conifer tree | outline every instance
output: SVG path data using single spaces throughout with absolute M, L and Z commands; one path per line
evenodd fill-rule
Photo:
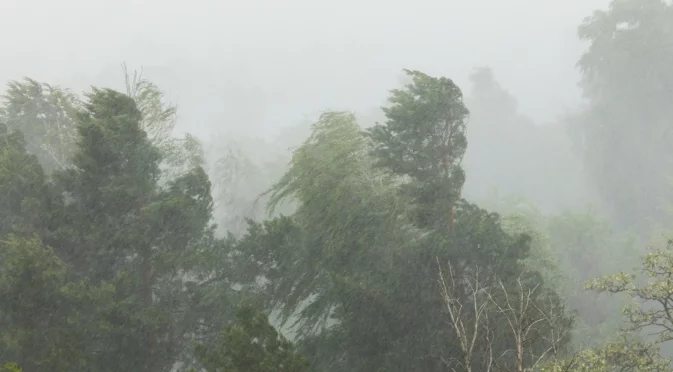
M 163 371 L 171 367 L 188 343 L 188 334 L 194 331 L 194 323 L 202 320 L 188 315 L 191 292 L 186 289 L 185 282 L 194 282 L 204 275 L 201 271 L 202 254 L 209 249 L 212 241 L 210 182 L 202 168 L 198 166 L 161 186 L 161 153 L 150 141 L 140 126 L 142 116 L 133 99 L 114 90 L 94 88 L 78 118 L 77 128 L 80 135 L 72 167 L 56 175 L 58 185 L 64 196 L 63 207 L 59 214 L 60 223 L 55 235 L 58 248 L 76 275 L 93 283 L 109 283 L 115 287 L 113 305 L 101 314 L 112 330 L 101 339 L 97 362 L 101 369 L 114 364 L 119 371 L 119 364 L 148 371 Z
M 408 179 L 403 186 L 403 190 L 414 199 L 417 206 L 417 223 L 422 227 L 448 226 L 453 230 L 453 206 L 460 197 L 461 190 L 465 180 L 465 175 L 460 165 L 467 146 L 465 132 L 467 119 L 469 112 L 463 103 L 463 96 L 459 87 L 450 79 L 444 77 L 435 78 L 418 71 L 404 70 L 413 81 L 403 89 L 392 90 L 389 100 L 391 105 L 383 110 L 387 119 L 384 124 L 378 123 L 367 131 L 374 144 L 373 154 L 377 160 L 377 166 L 385 168 L 394 174 Z

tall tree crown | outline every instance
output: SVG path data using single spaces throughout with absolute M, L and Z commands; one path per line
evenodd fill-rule
M 438 78 L 432 77 L 418 71 L 404 70 L 413 80 L 403 89 L 392 90 L 389 100 L 390 106 L 382 109 L 387 119 L 385 123 L 375 125 L 366 132 L 373 142 L 373 154 L 376 159 L 375 166 L 382 167 L 399 176 L 412 180 L 404 189 L 417 201 L 420 225 L 441 224 L 452 215 L 450 211 L 454 203 L 459 199 L 465 176 L 460 164 L 467 147 L 465 132 L 469 111 L 464 105 L 462 91 L 452 80 L 444 77 Z

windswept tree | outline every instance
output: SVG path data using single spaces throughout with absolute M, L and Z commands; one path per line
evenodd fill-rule
M 2 96 L 2 109 L 0 109 L 0 121 L 4 121 L 10 130 L 17 130 L 24 134 L 26 141 L 26 149 L 37 157 L 47 173 L 67 167 L 70 162 L 77 136 L 75 125 L 75 117 L 79 104 L 78 97 L 68 90 L 47 84 L 38 82 L 29 78 L 24 78 L 23 81 L 11 81 L 6 91 Z
M 445 325 L 444 309 L 436 276 L 436 259 L 453 261 L 459 276 L 468 275 L 475 266 L 496 273 L 508 287 L 515 281 L 529 252 L 529 240 L 526 236 L 507 234 L 500 225 L 499 217 L 457 198 L 445 205 L 442 223 L 419 224 L 419 218 L 430 207 L 429 199 L 415 195 L 412 190 L 422 190 L 426 182 L 434 188 L 440 179 L 448 185 L 455 175 L 442 173 L 442 156 L 434 163 L 419 155 L 420 169 L 436 169 L 441 177 L 432 177 L 430 171 L 413 174 L 424 179 L 407 178 L 384 167 L 376 153 L 377 143 L 371 136 L 364 133 L 352 114 L 341 112 L 326 112 L 313 126 L 311 136 L 295 150 L 288 171 L 271 190 L 271 207 L 287 199 L 297 203 L 297 211 L 290 217 L 280 217 L 262 224 L 252 224 L 242 239 L 230 243 L 239 267 L 259 267 L 269 281 L 262 288 L 273 299 L 270 306 L 280 310 L 282 320 L 293 321 L 299 346 L 317 368 L 328 371 L 445 371 L 444 361 L 460 354 L 456 337 Z M 405 131 L 403 148 L 412 148 L 424 139 Z M 501 353 L 511 347 L 507 342 L 493 344 L 494 350 Z M 436 198 L 439 204 L 459 195 L 447 193 Z M 450 234 L 449 215 L 452 208 L 455 214 L 455 229 Z M 461 291 L 461 300 L 469 300 L 469 294 Z M 505 322 L 494 332 L 504 332 Z M 245 279 L 252 283 L 257 279 L 249 276 Z M 412 168 L 411 159 L 405 166 Z
M 70 280 L 67 267 L 51 248 L 43 244 L 43 239 L 49 239 L 51 227 L 51 191 L 44 172 L 35 155 L 27 153 L 23 134 L 17 130 L 11 130 L 0 124 L 0 299 L 0 361 L 13 360 L 32 371 L 69 370 L 74 367 L 84 365 L 87 332 L 93 329 L 77 314 L 85 299 L 93 300 L 93 291 Z
M 444 77 L 435 78 L 418 71 L 405 70 L 413 81 L 404 88 L 392 90 L 389 100 L 391 105 L 383 109 L 387 120 L 382 124 L 376 124 L 366 132 L 374 143 L 373 152 L 376 159 L 376 165 L 400 177 L 407 177 L 412 180 L 404 185 L 405 193 L 412 197 L 417 207 L 417 219 L 420 227 L 453 226 L 453 206 L 460 197 L 462 187 L 465 181 L 465 176 L 460 164 L 467 148 L 465 132 L 469 112 L 463 103 L 463 96 L 459 87 L 450 79 Z
M 205 167 L 204 149 L 200 141 L 195 137 L 187 133 L 182 137 L 175 137 L 175 127 L 177 123 L 177 106 L 166 101 L 164 94 L 157 85 L 142 76 L 142 72 L 134 71 L 132 78 L 126 64 L 122 64 L 125 81 L 126 94 L 133 99 L 141 114 L 140 127 L 147 133 L 148 139 L 161 153 L 162 182 L 166 182 L 187 172 L 195 167 Z
M 26 139 L 28 152 L 36 155 L 47 173 L 66 168 L 71 164 L 78 137 L 76 126 L 76 116 L 82 105 L 80 97 L 69 90 L 36 81 L 25 77 L 23 81 L 11 81 L 3 97 L 0 111 L 0 122 L 5 122 L 10 129 L 22 131 Z M 123 68 L 126 94 L 133 99 L 141 114 L 141 129 L 147 133 L 149 141 L 162 152 L 162 183 L 188 172 L 192 167 L 205 165 L 204 153 L 201 142 L 195 137 L 189 134 L 179 137 L 174 134 L 177 121 L 177 107 L 166 101 L 164 94 L 157 85 L 143 77 L 141 72 L 134 72 L 132 77 L 124 63 Z
M 57 212 L 60 223 L 54 235 L 55 247 L 79 278 L 95 283 L 109 283 L 115 287 L 114 305 L 99 314 L 110 323 L 110 331 L 101 337 L 96 357 L 99 368 L 128 369 L 140 368 L 146 371 L 164 371 L 170 368 L 198 329 L 203 316 L 189 313 L 195 291 L 207 275 L 202 266 L 212 245 L 213 228 L 210 224 L 212 205 L 209 180 L 201 167 L 195 167 L 160 188 L 162 152 L 150 140 L 141 126 L 142 115 L 132 98 L 112 90 L 94 88 L 78 118 L 77 127 L 80 135 L 72 167 L 56 175 L 57 186 L 64 196 L 63 208 Z

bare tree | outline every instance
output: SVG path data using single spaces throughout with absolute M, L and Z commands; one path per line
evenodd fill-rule
M 502 296 L 495 297 L 495 289 L 486 293 L 498 314 L 502 315 L 506 320 L 514 342 L 514 350 L 508 350 L 504 353 L 513 352 L 515 356 L 513 366 L 507 369 L 522 372 L 534 369 L 546 358 L 558 354 L 562 345 L 567 338 L 567 317 L 561 305 L 544 295 L 539 283 L 531 285 L 525 285 L 522 279 L 523 273 L 517 278 L 514 290 L 508 291 L 501 279 L 497 278 L 497 288 Z
M 493 370 L 523 372 L 529 371 L 537 367 L 541 361 L 558 354 L 567 337 L 568 318 L 558 297 L 552 296 L 538 283 L 523 280 L 525 272 L 521 274 L 513 285 L 507 286 L 499 277 L 487 275 L 480 267 L 473 270 L 473 274 L 458 275 L 452 265 L 448 262 L 448 276 L 444 272 L 438 258 L 440 292 L 449 315 L 449 324 L 459 343 L 462 356 L 446 361 L 447 365 L 453 371 L 471 372 L 475 370 L 489 372 Z M 514 346 L 504 351 L 498 350 L 499 356 L 494 357 L 495 325 L 506 323 L 505 337 L 511 337 L 507 343 Z
M 481 270 L 477 269 L 473 278 L 463 278 L 462 282 L 449 261 L 448 266 L 448 278 L 444 273 L 438 258 L 437 259 L 439 270 L 439 281 L 441 294 L 449 315 L 451 327 L 459 341 L 462 354 L 462 359 L 454 358 L 444 362 L 455 372 L 456 366 L 467 372 L 471 372 L 474 366 L 475 348 L 478 342 L 485 341 L 487 355 L 485 365 L 480 371 L 490 372 L 493 364 L 492 344 L 493 332 L 489 326 L 488 309 L 490 298 L 485 295 L 484 287 L 480 278 Z M 469 302 L 465 304 L 470 307 L 473 312 L 471 317 L 466 313 L 462 301 L 464 292 L 468 292 Z

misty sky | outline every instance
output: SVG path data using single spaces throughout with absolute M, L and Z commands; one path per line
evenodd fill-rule
M 257 132 L 258 128 L 299 123 L 304 117 L 325 109 L 345 109 L 371 112 L 383 103 L 388 89 L 396 87 L 401 68 L 418 69 L 426 73 L 451 77 L 468 93 L 467 76 L 475 66 L 490 65 L 502 85 L 517 96 L 522 111 L 539 122 L 550 121 L 579 101 L 575 64 L 583 48 L 576 36 L 576 26 L 595 9 L 607 7 L 609 0 L 418 0 L 414 1 L 352 0 L 328 1 L 312 0 L 191 0 L 0 0 L 0 83 L 26 75 L 39 80 L 68 86 L 80 91 L 92 84 L 122 89 L 120 63 L 125 60 L 131 68 L 145 67 L 145 76 L 160 85 L 180 107 L 181 129 L 205 136 L 214 130 L 236 127 Z

